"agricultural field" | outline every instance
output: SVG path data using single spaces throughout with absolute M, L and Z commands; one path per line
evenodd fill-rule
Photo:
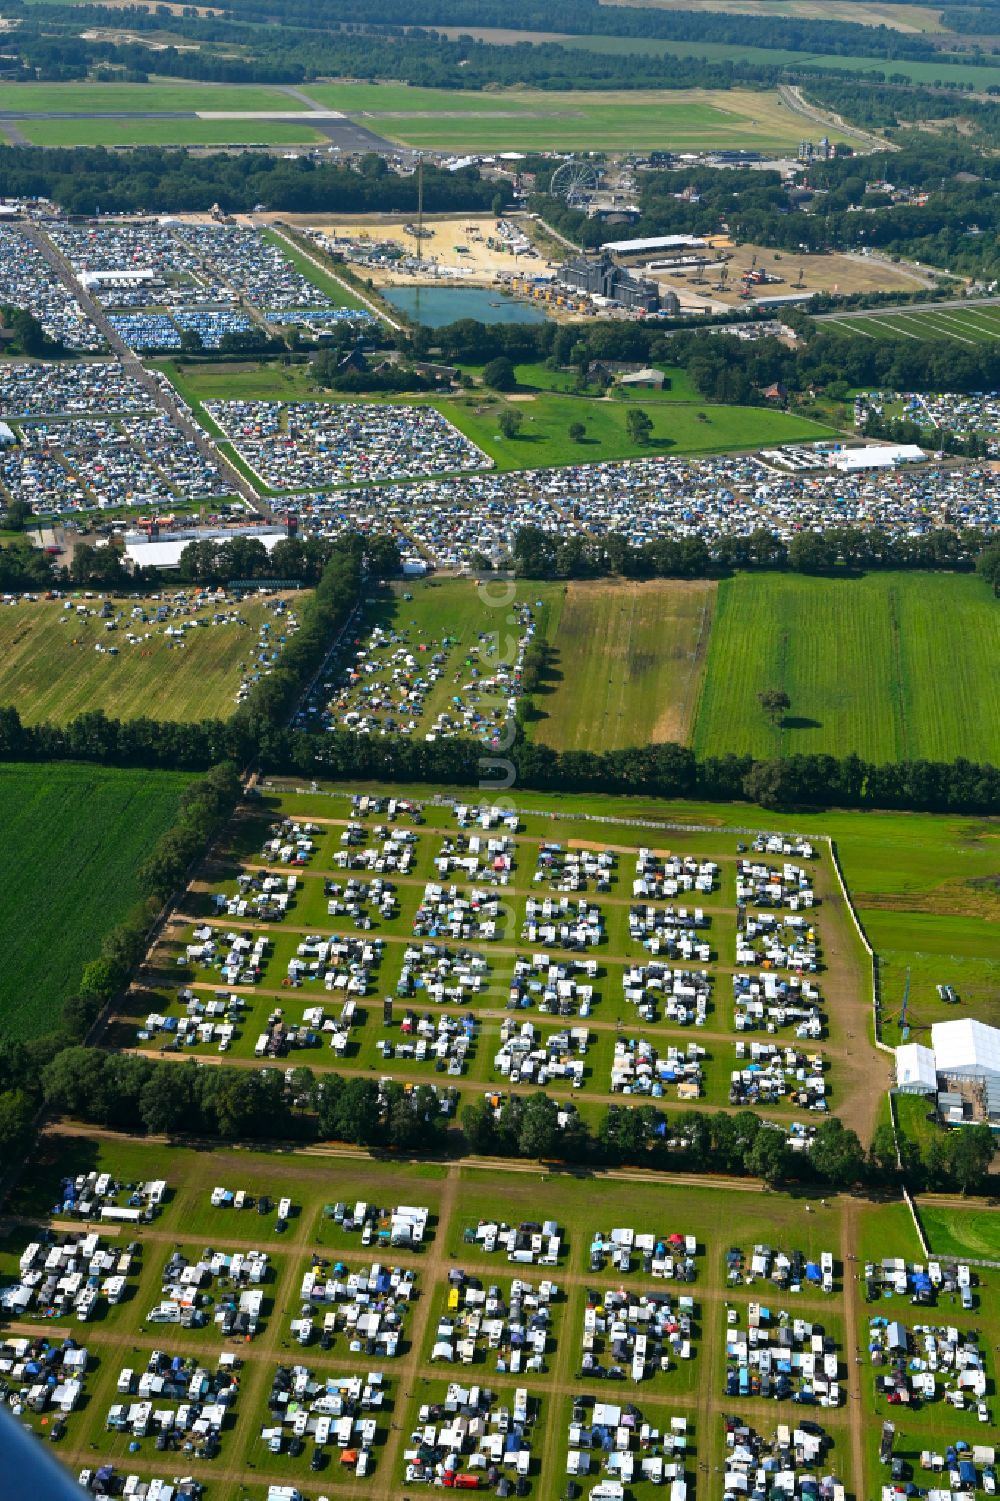
M 273 611 L 277 598 L 287 598 L 294 614 L 292 596 L 211 603 L 197 600 L 193 592 L 180 590 L 161 600 L 129 599 L 116 605 L 123 618 L 113 634 L 107 634 L 107 621 L 101 617 L 102 601 L 75 599 L 68 610 L 64 600 L 24 600 L 0 607 L 0 703 L 15 705 L 26 724 L 48 720 L 64 724 L 82 712 L 99 709 L 117 718 L 145 717 L 189 722 L 205 718 L 226 718 L 234 711 L 239 687 L 257 669 L 262 627 L 277 640 L 283 628 Z M 157 610 L 168 607 L 179 612 L 157 622 Z M 145 622 L 132 617 L 134 607 L 146 612 Z
M 782 151 L 797 147 L 802 135 L 802 119 L 780 101 L 776 93 L 735 90 L 638 91 L 611 99 L 604 93 L 513 90 L 477 95 L 464 91 L 412 89 L 404 85 L 346 84 L 310 85 L 309 94 L 325 107 L 359 118 L 378 133 L 408 146 L 476 151 L 487 150 L 599 149 L 618 150 L 658 148 L 701 150 L 726 147 Z
M 178 799 L 189 778 L 165 772 L 118 770 L 68 764 L 34 767 L 9 764 L 0 767 L 0 826 L 4 831 L 6 872 L 0 904 L 0 928 L 18 941 L 9 943 L 0 978 L 0 1030 L 14 1037 L 31 1038 L 57 1026 L 60 1003 L 76 990 L 84 964 L 98 955 L 102 935 L 122 919 L 137 899 L 136 869 L 175 817 Z
M 632 4 L 666 10 L 683 9 L 751 16 L 769 16 L 807 20 L 834 20 L 857 25 L 892 28 L 905 32 L 940 32 L 947 29 L 945 25 L 946 15 L 934 5 L 881 3 L 876 0 L 628 0 Z M 626 0 L 601 0 L 605 4 L 615 5 Z
M 853 336 L 864 338 L 908 340 L 952 340 L 971 346 L 991 342 L 1000 337 L 1000 303 L 973 306 L 935 307 L 917 307 L 912 310 L 900 311 L 887 310 L 871 316 L 853 317 L 846 314 L 823 318 L 821 322 Z
M 990 761 L 1000 753 L 1000 691 L 994 691 L 991 666 L 1000 650 L 1000 620 L 986 586 L 974 577 L 883 575 L 873 573 L 861 579 L 821 580 L 796 577 L 743 575 L 721 582 L 709 647 L 705 680 L 692 741 L 699 754 L 730 751 L 769 755 L 779 751 L 855 753 L 874 760 L 949 759 L 959 755 Z M 771 726 L 757 703 L 757 693 L 768 687 L 784 687 L 792 707 L 780 725 Z
M 544 688 L 533 700 L 533 735 L 558 749 L 604 750 L 667 740 L 688 741 L 699 694 L 717 587 L 713 582 L 659 581 L 647 584 L 573 582 L 568 584 L 557 627 L 551 638 L 553 653 Z

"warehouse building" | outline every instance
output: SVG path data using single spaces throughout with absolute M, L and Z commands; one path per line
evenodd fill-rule
M 892 445 L 870 445 L 858 448 L 840 449 L 833 452 L 828 459 L 829 466 L 842 473 L 852 473 L 872 469 L 895 469 L 901 466 L 925 461 L 927 456 L 923 450 L 916 445 L 908 444 Z

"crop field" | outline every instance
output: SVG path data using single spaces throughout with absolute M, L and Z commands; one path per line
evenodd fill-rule
M 363 119 L 377 132 L 403 144 L 429 148 L 487 150 L 676 148 L 695 150 L 727 147 L 781 151 L 799 145 L 803 121 L 771 92 L 740 90 L 638 91 L 612 97 L 603 93 L 517 90 L 475 95 L 465 91 L 413 89 L 400 85 L 364 85 L 347 83 L 310 86 L 310 96 L 326 107 Z
M 644 584 L 569 583 L 553 640 L 553 659 L 543 691 L 534 698 L 534 736 L 559 749 L 603 750 L 667 740 L 687 742 L 699 693 L 716 592 L 714 582 L 657 581 Z
M 1000 621 L 986 586 L 974 578 L 872 574 L 862 579 L 836 580 L 741 575 L 720 584 L 703 692 L 692 741 L 698 753 L 802 751 L 854 752 L 874 760 L 975 758 L 994 761 L 1000 750 L 1000 695 L 990 667 L 1000 649 Z M 757 703 L 758 692 L 780 686 L 790 695 L 791 707 L 781 725 L 771 726 Z
M 869 317 L 851 317 L 844 315 L 822 320 L 829 326 L 855 336 L 871 338 L 893 338 L 901 340 L 952 340 L 969 345 L 988 343 L 1000 338 L 1000 304 L 975 307 L 931 308 L 918 307 L 910 311 L 888 311 Z
M 107 769 L 78 765 L 48 765 L 38 768 L 10 764 L 0 767 L 0 825 L 4 832 L 5 875 L 0 900 L 0 928 L 9 937 L 0 978 L 0 1031 L 26 1039 L 56 1027 L 60 1003 L 76 990 L 84 964 L 98 955 L 102 935 L 119 921 L 139 897 L 134 872 L 172 820 L 187 777 L 170 773 Z
M 260 626 L 274 618 L 260 601 L 228 602 L 223 612 L 240 616 L 238 622 L 212 624 L 214 606 L 194 608 L 184 617 L 202 628 L 185 630 L 183 637 L 166 635 L 164 625 L 137 624 L 134 633 L 143 638 L 133 645 L 122 639 L 131 626 L 126 605 L 126 621 L 114 635 L 108 635 L 96 608 L 84 617 L 64 609 L 62 601 L 40 601 L 5 606 L 0 611 L 0 703 L 15 705 L 25 722 L 53 721 L 64 724 L 82 712 L 99 709 L 116 718 L 146 717 L 184 721 L 230 716 L 235 706 L 236 693 L 254 656 Z M 102 649 L 118 642 L 118 656 Z

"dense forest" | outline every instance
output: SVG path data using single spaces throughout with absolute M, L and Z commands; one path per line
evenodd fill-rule
M 417 179 L 389 173 L 380 157 L 366 157 L 358 171 L 301 157 L 291 159 L 260 153 L 190 155 L 184 151 L 145 146 L 123 154 L 102 147 L 59 149 L 28 147 L 0 147 L 0 195 L 11 197 L 42 196 L 56 200 L 68 213 L 91 214 L 98 210 L 163 212 L 208 211 L 216 201 L 232 212 L 248 212 L 261 202 L 274 211 L 415 212 L 417 202 Z M 484 181 L 474 166 L 450 172 L 427 165 L 423 175 L 425 212 L 496 211 L 511 200 L 509 184 Z

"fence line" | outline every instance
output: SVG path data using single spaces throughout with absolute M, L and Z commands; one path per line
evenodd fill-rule
M 850 913 L 857 934 L 870 960 L 872 973 L 872 1002 L 874 1041 L 876 1048 L 891 1054 L 895 1050 L 881 1040 L 881 994 L 878 958 L 866 935 L 843 875 L 835 842 L 832 837 L 827 836 L 832 862 L 844 900 Z
M 902 1194 L 910 1212 L 914 1227 L 924 1255 L 929 1259 L 931 1254 L 917 1211 L 916 1206 L 905 1184 L 902 1187 Z M 890 1093 L 890 1100 L 893 1098 Z

